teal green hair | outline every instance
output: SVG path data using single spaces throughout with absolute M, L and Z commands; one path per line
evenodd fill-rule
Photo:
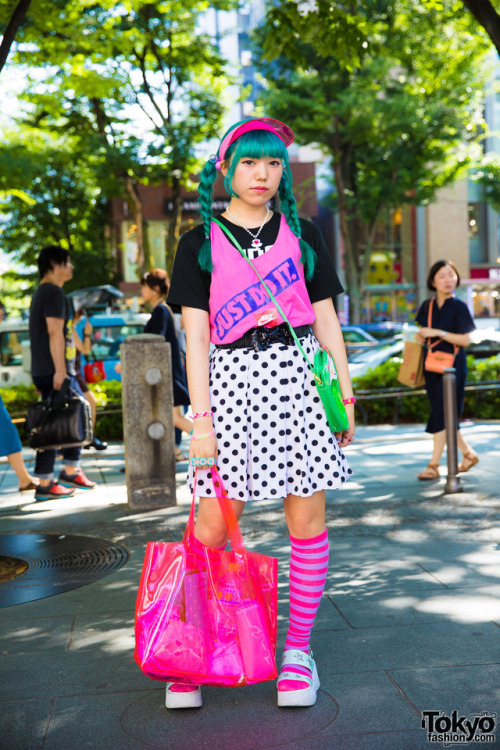
M 304 273 L 307 280 L 312 278 L 314 271 L 316 257 L 313 249 L 301 236 L 301 228 L 295 199 L 292 190 L 292 175 L 286 146 L 280 138 L 269 131 L 261 130 L 255 130 L 244 134 L 231 144 L 226 152 L 225 161 L 230 161 L 229 169 L 224 181 L 227 192 L 232 197 L 239 197 L 232 188 L 231 182 L 237 165 L 242 157 L 254 159 L 265 158 L 276 158 L 282 160 L 283 166 L 283 174 L 278 189 L 281 209 L 293 234 L 298 238 L 301 251 L 301 262 L 304 268 Z M 213 162 L 207 161 L 201 173 L 199 187 L 200 209 L 205 231 L 205 241 L 200 249 L 199 258 L 199 265 L 202 270 L 209 272 L 213 271 L 210 240 L 210 228 L 212 217 L 212 201 L 213 185 L 217 175 L 217 170 Z

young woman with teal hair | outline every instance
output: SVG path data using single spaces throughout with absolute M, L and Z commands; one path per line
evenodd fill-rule
M 321 233 L 313 223 L 298 217 L 287 150 L 294 133 L 284 124 L 269 118 L 254 118 L 234 124 L 223 137 L 216 154 L 209 158 L 201 173 L 199 188 L 202 223 L 181 237 L 174 264 L 168 302 L 174 310 L 182 310 L 186 330 L 188 383 L 194 419 L 188 483 L 193 491 L 194 467 L 200 457 L 217 466 L 238 518 L 248 501 L 283 498 L 285 516 L 290 536 L 290 616 L 278 686 L 278 706 L 309 706 L 315 704 L 319 681 L 310 646 L 310 634 L 326 581 L 329 549 L 325 518 L 325 490 L 339 489 L 352 473 L 342 451 L 354 437 L 354 401 L 342 335 L 332 299 L 343 291 Z M 279 303 L 311 361 L 320 344 L 332 351 L 349 420 L 349 429 L 332 435 L 311 373 L 286 324 L 264 288 L 260 276 Z M 195 532 L 200 544 L 216 548 L 226 545 L 226 528 L 215 495 L 209 467 L 197 472 L 197 493 L 201 494 Z M 167 683 L 166 707 L 201 707 L 201 688 Z M 230 202 L 215 222 L 212 210 L 214 181 L 221 172 Z M 277 195 L 281 211 L 268 207 Z M 246 257 L 242 257 L 233 240 L 240 245 Z

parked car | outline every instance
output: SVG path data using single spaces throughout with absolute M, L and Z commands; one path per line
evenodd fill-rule
M 341 327 L 342 333 L 346 347 L 347 353 L 356 351 L 377 345 L 377 339 L 357 326 L 347 325 Z
M 375 322 L 359 324 L 359 328 L 369 333 L 378 340 L 382 340 L 403 335 L 403 323 L 392 321 L 382 321 L 380 322 Z
M 375 347 L 373 347 L 356 352 L 348 356 L 348 364 L 351 377 L 358 377 L 365 374 L 369 370 L 377 367 L 393 357 L 402 357 L 404 343 L 402 338 L 378 343 Z
M 6 321 L 0 323 L 0 387 L 6 387 L 20 384 L 31 385 L 31 377 L 29 373 L 29 363 L 23 367 L 23 363 L 29 353 L 29 339 L 28 320 L 22 319 L 13 319 L 9 317 Z
M 471 335 L 471 343 L 467 349 L 467 355 L 471 354 L 477 359 L 483 359 L 500 354 L 500 331 L 492 328 L 486 329 L 476 329 Z
M 141 333 L 150 316 L 143 313 L 124 313 L 99 314 L 90 315 L 89 319 L 93 327 L 93 346 L 91 359 L 97 359 L 103 361 L 107 380 L 121 380 L 121 374 L 116 372 L 115 367 L 119 360 L 119 349 L 122 342 L 129 336 Z M 31 385 L 30 371 L 31 363 L 29 340 L 29 327 L 28 320 L 18 319 L 14 320 L 10 319 L 0 324 L 0 387 L 6 387 L 20 384 Z M 82 355 L 82 365 L 86 364 L 87 358 Z
M 151 315 L 144 313 L 116 313 L 106 314 L 102 313 L 88 316 L 93 327 L 92 342 L 92 353 L 88 357 L 82 356 L 82 366 L 95 359 L 103 361 L 107 380 L 121 380 L 121 374 L 116 372 L 115 366 L 120 361 L 119 352 L 120 346 L 128 336 L 141 334 Z

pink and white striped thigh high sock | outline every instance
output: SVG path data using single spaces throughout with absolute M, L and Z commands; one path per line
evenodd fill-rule
M 298 539 L 290 536 L 291 545 L 290 566 L 290 613 L 289 626 L 284 650 L 297 649 L 308 653 L 311 631 L 324 589 L 328 570 L 329 550 L 328 533 L 326 529 L 321 534 L 310 539 Z M 290 664 L 286 666 L 286 671 L 297 673 L 298 680 L 282 680 L 279 685 L 279 690 L 298 690 L 307 686 L 304 681 L 300 681 L 300 674 L 311 676 L 309 670 L 301 665 Z

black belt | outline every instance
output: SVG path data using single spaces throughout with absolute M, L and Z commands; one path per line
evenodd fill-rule
M 235 341 L 227 344 L 216 345 L 217 349 L 224 349 L 228 350 L 244 348 L 253 348 L 256 352 L 266 349 L 274 343 L 281 343 L 289 345 L 295 343 L 289 328 L 285 322 L 279 325 L 271 328 L 259 327 L 249 330 L 241 337 Z M 304 325 L 293 329 L 298 338 L 304 337 L 312 332 L 311 325 Z

